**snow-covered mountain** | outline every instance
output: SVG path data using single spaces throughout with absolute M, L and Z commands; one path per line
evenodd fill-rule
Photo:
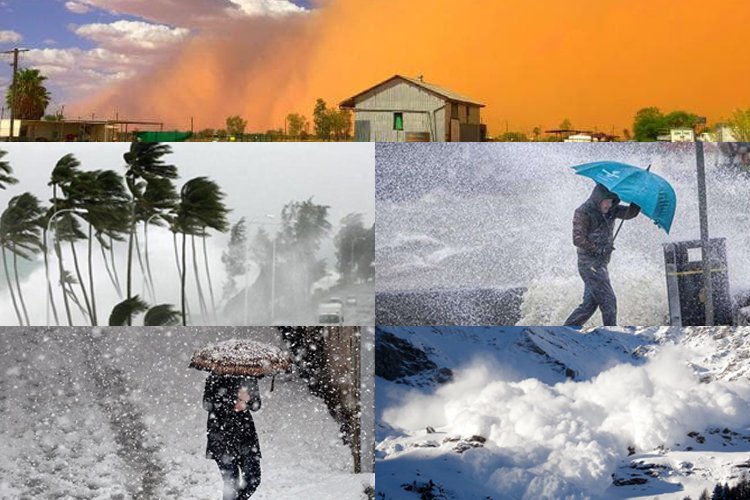
M 601 328 L 580 332 L 569 328 L 416 327 L 380 327 L 376 337 L 377 487 L 379 498 L 488 498 L 496 499 L 555 498 L 697 498 L 705 487 L 710 491 L 717 482 L 733 482 L 750 466 L 750 328 Z

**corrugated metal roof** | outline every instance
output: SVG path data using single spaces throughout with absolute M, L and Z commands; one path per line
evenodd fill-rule
M 400 79 L 433 93 L 449 101 L 475 105 L 481 107 L 485 106 L 483 103 L 434 84 L 428 83 L 420 79 L 415 79 L 402 76 L 397 74 L 341 102 L 339 106 L 347 108 L 353 108 L 355 104 L 355 100 L 361 96 L 374 90 L 396 79 Z

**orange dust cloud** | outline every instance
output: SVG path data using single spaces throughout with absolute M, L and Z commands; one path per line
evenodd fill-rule
M 708 117 L 710 123 L 727 117 L 735 107 L 750 107 L 750 65 L 746 64 L 746 31 L 750 16 L 750 3 L 745 0 L 627 0 L 580 0 L 576 2 L 504 0 L 321 0 L 316 11 L 305 15 L 280 18 L 252 18 L 217 27 L 198 35 L 167 63 L 80 105 L 80 109 L 111 115 L 116 108 L 121 116 L 161 119 L 169 125 L 185 129 L 194 115 L 197 128 L 223 127 L 225 117 L 238 113 L 248 120 L 249 131 L 283 126 L 285 114 L 299 111 L 310 117 L 316 97 L 322 97 L 332 105 L 394 74 L 424 75 L 426 81 L 445 86 L 487 104 L 482 117 L 493 135 L 508 129 L 530 131 L 533 127 L 554 128 L 566 117 L 578 128 L 596 128 L 621 135 L 623 128 L 630 128 L 636 110 L 654 105 L 666 110 L 685 109 Z

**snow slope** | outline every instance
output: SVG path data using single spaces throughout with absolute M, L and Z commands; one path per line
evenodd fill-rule
M 187 368 L 192 351 L 209 343 L 237 337 L 237 332 L 229 328 L 175 329 L 75 329 L 3 329 L 0 336 L 0 364 L 5 372 L 0 382 L 0 498 L 107 498 L 220 499 L 222 484 L 215 462 L 205 459 L 206 412 L 200 407 L 206 373 Z M 262 451 L 262 483 L 253 498 L 323 498 L 333 490 L 340 499 L 363 499 L 363 489 L 375 479 L 372 474 L 352 475 L 352 455 L 339 438 L 339 428 L 320 399 L 310 395 L 304 383 L 294 376 L 276 377 L 274 392 L 270 392 L 270 380 L 261 380 L 262 409 L 254 414 Z M 278 342 L 275 329 L 254 329 L 248 336 L 266 342 Z
M 394 337 L 406 341 L 426 355 L 425 371 L 394 378 L 376 357 L 376 430 L 377 486 L 379 498 L 417 498 L 424 493 L 438 498 L 654 498 L 697 497 L 704 487 L 711 490 L 716 482 L 737 480 L 750 461 L 750 382 L 747 378 L 750 329 L 664 328 L 597 329 L 582 333 L 564 328 L 388 328 L 379 328 L 376 340 L 382 354 Z M 448 369 L 453 376 L 441 384 L 432 374 L 437 370 Z

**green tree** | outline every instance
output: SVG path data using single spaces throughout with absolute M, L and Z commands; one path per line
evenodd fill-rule
M 25 120 L 38 120 L 42 118 L 50 101 L 50 92 L 45 88 L 44 83 L 47 79 L 38 69 L 22 68 L 17 73 L 15 89 L 11 84 L 6 94 L 6 102 L 8 109 L 15 109 L 15 118 Z
M 496 138 L 497 141 L 502 142 L 528 142 L 528 138 L 525 133 L 519 132 L 505 132 Z
M 302 138 L 305 133 L 308 126 L 307 118 L 305 116 L 298 113 L 291 113 L 287 115 L 286 122 L 287 120 L 288 128 L 287 135 L 294 138 Z
M 750 142 L 750 108 L 744 109 L 735 109 L 732 114 L 728 122 L 728 124 L 732 131 L 732 134 L 737 142 Z
M 24 193 L 9 200 L 8 206 L 0 217 L 0 246 L 2 250 L 3 263 L 7 284 L 20 325 L 30 325 L 28 313 L 25 305 L 18 275 L 17 256 L 30 260 L 32 255 L 37 253 L 42 249 L 40 220 L 44 214 L 44 210 L 36 197 L 29 193 Z M 13 286 L 11 282 L 7 262 L 6 249 L 13 255 L 13 265 L 16 290 L 23 314 L 23 318 L 17 304 Z
M 233 136 L 240 136 L 244 133 L 247 123 L 247 121 L 242 118 L 238 115 L 234 115 L 236 116 L 231 116 L 226 119 L 226 131 L 228 135 Z
M 318 97 L 314 108 L 313 115 L 314 132 L 317 138 L 323 140 L 330 140 L 331 131 L 329 115 L 327 112 L 327 106 L 324 100 Z
M 664 117 L 660 110 L 656 107 L 648 107 L 641 109 L 636 113 L 632 129 L 633 129 L 634 139 L 639 142 L 643 142 L 656 141 L 658 136 L 664 130 Z
M 699 123 L 703 122 L 702 118 L 695 114 L 686 111 L 678 110 L 666 114 L 663 119 L 663 128 L 667 129 L 678 128 L 686 128 L 695 129 Z

